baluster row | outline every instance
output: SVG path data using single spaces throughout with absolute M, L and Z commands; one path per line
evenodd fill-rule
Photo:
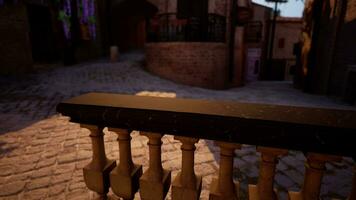
M 105 152 L 103 128 L 89 125 L 81 125 L 81 127 L 89 129 L 92 142 L 92 147 L 93 153 L 92 160 L 83 170 L 85 183 L 89 189 L 94 191 L 104 198 L 111 187 L 113 192 L 118 196 L 124 199 L 133 199 L 136 193 L 140 188 L 140 193 L 141 199 L 148 200 L 159 200 L 164 199 L 171 185 L 171 171 L 162 168 L 161 156 L 162 134 L 155 133 L 141 132 L 141 135 L 148 137 L 149 157 L 149 168 L 143 173 L 142 166 L 133 163 L 131 153 L 131 140 L 130 131 L 123 129 L 109 128 L 109 131 L 115 132 L 118 136 L 119 153 L 120 155 L 118 167 L 115 161 L 107 159 Z M 178 200 L 199 199 L 202 186 L 202 177 L 195 174 L 194 167 L 194 158 L 195 144 L 200 139 L 174 136 L 174 138 L 182 143 L 181 147 L 182 153 L 182 163 L 181 172 L 177 175 L 172 183 L 172 200 Z M 213 180 L 211 184 L 209 199 L 214 200 L 234 200 L 239 198 L 239 183 L 233 181 L 233 162 L 235 150 L 241 148 L 241 144 L 237 144 L 222 142 L 216 142 L 216 145 L 220 147 L 220 163 L 218 178 Z M 250 200 L 274 200 L 278 199 L 277 191 L 273 188 L 276 167 L 279 157 L 288 154 L 288 150 L 282 149 L 262 147 L 257 147 L 257 151 L 261 153 L 259 177 L 257 185 L 249 185 L 248 191 Z M 338 156 L 324 155 L 310 152 L 307 156 L 305 176 L 303 185 L 300 192 L 289 192 L 289 200 L 315 200 L 319 199 L 323 174 L 325 170 L 325 164 L 328 162 L 339 162 L 342 158 Z M 354 169 L 353 187 L 350 195 L 349 200 L 356 200 L 356 165 Z

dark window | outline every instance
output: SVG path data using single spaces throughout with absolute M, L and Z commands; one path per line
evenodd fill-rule
M 278 48 L 284 48 L 285 46 L 285 38 L 280 38 L 278 41 Z
M 262 22 L 258 21 L 250 21 L 249 23 L 248 21 L 245 37 L 246 41 L 252 43 L 257 43 L 261 41 L 262 37 L 263 26 Z

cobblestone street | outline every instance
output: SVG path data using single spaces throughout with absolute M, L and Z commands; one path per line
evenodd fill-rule
M 88 130 L 80 128 L 78 124 L 71 123 L 67 117 L 59 116 L 55 111 L 56 105 L 60 102 L 75 96 L 89 92 L 103 92 L 185 98 L 231 100 L 235 101 L 300 106 L 323 107 L 345 109 L 356 109 L 342 103 L 338 100 L 322 96 L 306 94 L 293 88 L 291 82 L 257 82 L 249 84 L 244 87 L 218 91 L 180 85 L 149 74 L 141 68 L 143 57 L 138 54 L 123 55 L 119 63 L 108 63 L 101 61 L 67 67 L 58 66 L 21 77 L 0 77 L 0 199 L 94 199 L 95 195 L 86 188 L 81 169 L 90 162 L 92 153 Z M 301 152 L 290 151 L 289 155 L 282 158 L 278 165 L 275 185 L 280 191 L 281 199 L 286 199 L 286 190 L 298 190 L 303 182 L 305 158 Z M 322 198 L 327 199 L 336 197 L 345 199 L 351 188 L 353 160 L 345 157 L 342 162 L 327 166 L 327 172 L 323 179 Z M 203 176 L 202 199 L 208 199 L 209 188 L 212 178 L 217 175 L 219 156 L 219 151 L 212 141 L 200 140 L 197 146 L 195 162 L 196 173 Z M 254 146 L 244 145 L 241 150 L 236 151 L 234 178 L 241 183 L 242 191 L 242 199 L 246 199 L 247 183 L 256 183 L 258 176 L 258 162 L 259 156 L 256 152 Z M 180 143 L 174 140 L 172 136 L 166 134 L 163 138 L 162 157 L 163 167 L 173 171 L 172 178 L 174 178 L 181 167 L 181 158 Z M 146 137 L 141 136 L 135 131 L 132 135 L 132 152 L 134 163 L 142 164 L 145 171 L 148 165 L 148 150 Z M 119 156 L 116 134 L 105 130 L 106 152 L 109 158 L 118 160 Z M 118 199 L 110 192 L 108 198 Z

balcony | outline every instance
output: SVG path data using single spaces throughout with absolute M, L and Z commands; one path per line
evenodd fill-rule
M 181 19 L 182 18 L 178 18 L 176 13 L 167 13 L 158 15 L 154 18 L 147 21 L 147 42 L 225 42 L 226 26 L 226 17 L 216 14 L 210 14 L 205 18 L 197 18 L 193 17 Z
M 217 178 L 211 181 L 209 199 L 238 199 L 240 184 L 233 181 L 233 169 L 237 167 L 233 162 L 235 150 L 239 151 L 241 144 L 257 145 L 257 151 L 261 153 L 258 184 L 248 186 L 249 199 L 276 199 L 276 192 L 273 187 L 276 167 L 278 160 L 286 156 L 289 150 L 303 151 L 306 157 L 304 181 L 301 192 L 289 192 L 289 199 L 319 199 L 323 175 L 326 170 L 325 165 L 329 163 L 336 163 L 341 161 L 341 156 L 356 157 L 353 139 L 356 132 L 356 111 L 269 105 L 197 100 L 131 96 L 115 94 L 95 93 L 89 93 L 61 103 L 57 106 L 57 111 L 65 116 L 69 116 L 72 122 L 77 123 L 89 130 L 92 143 L 92 161 L 83 168 L 85 182 L 88 188 L 105 197 L 110 187 L 116 195 L 125 199 L 132 199 L 138 190 L 142 199 L 164 199 L 169 188 L 172 188 L 171 199 L 198 199 L 200 195 L 203 177 L 194 171 L 194 158 L 195 144 L 201 139 L 214 140 L 217 147 L 220 151 L 220 163 Z M 162 138 L 163 134 L 174 135 L 175 139 L 181 143 L 182 156 L 181 171 L 173 178 L 170 170 L 162 168 L 161 155 Z M 133 130 L 148 138 L 149 160 L 149 166 L 147 170 L 143 171 L 141 163 L 133 163 L 131 152 L 131 134 Z M 119 162 L 107 159 L 105 149 L 103 127 L 117 134 L 119 149 Z M 349 198 L 356 199 L 356 178 L 354 175 L 353 186 Z

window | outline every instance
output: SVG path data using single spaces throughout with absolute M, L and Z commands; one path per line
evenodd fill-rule
M 262 37 L 262 35 L 263 25 L 261 21 L 252 21 L 248 22 L 245 36 L 245 40 L 248 42 L 253 43 L 257 43 L 261 41 Z
M 283 49 L 285 46 L 285 38 L 279 38 L 278 43 L 278 48 L 279 48 Z

